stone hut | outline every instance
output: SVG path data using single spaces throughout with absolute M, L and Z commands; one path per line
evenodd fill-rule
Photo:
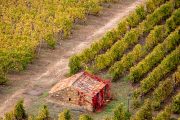
M 69 103 L 81 106 L 86 109 L 90 111 L 94 111 L 99 109 L 103 107 L 107 100 L 108 102 L 110 98 L 110 81 L 106 80 L 104 80 L 98 77 L 87 72 L 81 72 L 79 73 L 74 75 L 66 79 L 62 80 L 61 80 L 51 89 L 49 93 L 52 98 L 59 100 L 63 102 Z

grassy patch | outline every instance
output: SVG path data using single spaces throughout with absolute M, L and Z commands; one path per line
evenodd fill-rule
M 132 91 L 132 87 L 131 84 L 126 81 L 122 81 L 120 80 L 117 82 L 113 82 L 111 88 L 113 99 L 113 100 L 104 107 L 101 112 L 91 113 L 88 114 L 90 115 L 96 120 L 97 120 L 108 117 L 109 115 L 109 117 L 112 116 L 113 112 L 113 111 L 119 103 L 123 103 L 127 109 L 128 107 L 128 96 L 131 91 Z

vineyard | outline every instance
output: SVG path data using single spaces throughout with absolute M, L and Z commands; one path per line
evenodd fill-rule
M 86 14 L 91 14 L 95 15 L 99 13 L 102 8 L 101 3 L 106 2 L 115 1 L 113 0 L 68 0 L 70 1 L 64 0 L 50 0 L 40 1 L 26 0 L 28 1 L 20 0 L 1 0 L 0 3 L 0 84 L 5 84 L 7 79 L 6 74 L 12 71 L 20 71 L 26 68 L 27 66 L 32 60 L 39 51 L 42 42 L 46 42 L 52 50 L 56 45 L 57 39 L 63 39 L 68 37 L 71 33 L 74 24 L 80 21 L 86 21 Z
M 130 14 L 122 20 L 120 22 L 116 28 L 112 30 L 107 33 L 98 41 L 93 43 L 90 47 L 79 53 L 71 57 L 69 61 L 70 74 L 74 74 L 82 70 L 86 70 L 98 75 L 108 76 L 108 78 L 112 79 L 113 84 L 124 80 L 130 82 L 134 90 L 135 91 L 131 91 L 132 101 L 132 107 L 137 112 L 134 112 L 130 119 L 133 120 L 167 120 L 180 118 L 180 101 L 179 97 L 180 89 L 180 19 L 180 2 L 177 0 L 147 0 L 146 2 L 140 5 Z M 120 115 L 118 119 L 116 115 L 112 118 L 114 120 L 120 120 Z M 107 119 L 111 119 L 111 116 Z M 126 120 L 123 117 L 122 120 Z M 116 113 L 114 110 L 114 114 Z
M 145 0 L 139 3 L 128 15 L 120 17 L 121 19 L 116 27 L 107 32 L 100 38 L 94 42 L 80 41 L 76 43 L 71 41 L 71 45 L 67 42 L 73 33 L 77 24 L 85 24 L 89 15 L 100 17 L 99 15 L 105 5 L 107 9 L 112 2 L 116 3 L 120 0 L 0 0 L 0 101 L 0 111 L 4 116 L 0 116 L 0 120 L 72 120 L 76 119 L 83 120 L 171 120 L 180 120 L 180 0 Z M 112 81 L 111 86 L 112 99 L 108 100 L 106 106 L 96 112 L 88 112 L 71 106 L 61 105 L 50 102 L 48 90 L 62 78 L 73 75 L 82 71 L 86 71 L 101 77 Z M 13 79 L 15 83 L 8 82 L 8 78 L 11 73 L 15 73 L 17 78 L 17 73 L 24 74 L 19 72 L 26 69 L 27 67 L 40 53 L 42 45 L 46 46 L 46 50 L 50 50 L 50 54 L 54 54 L 53 50 L 59 49 L 55 56 L 60 56 L 52 62 L 51 67 L 39 67 L 42 65 L 36 65 L 35 69 L 39 68 L 48 70 L 41 71 L 39 70 L 31 72 L 29 76 L 21 75 L 22 79 L 16 78 Z M 92 43 L 89 47 L 84 46 L 84 50 L 77 48 L 83 44 L 88 44 Z M 82 31 L 78 37 L 72 40 L 84 39 Z M 65 47 L 59 45 L 59 40 L 66 42 Z M 12 106 L 17 101 L 12 111 L 7 112 Z M 105 26 L 109 22 L 105 22 L 100 28 Z M 43 66 L 48 66 L 48 59 Z M 100 22 L 95 21 L 95 27 Z M 91 25 L 88 29 L 94 29 Z M 50 59 L 51 55 L 45 58 Z M 105 19 L 110 19 L 107 15 Z M 30 70 L 25 72 L 26 75 Z M 70 97 L 68 101 L 72 101 Z M 72 49 L 67 48 L 72 46 Z M 36 110 L 40 107 L 39 111 Z M 33 78 L 30 78 L 32 74 Z

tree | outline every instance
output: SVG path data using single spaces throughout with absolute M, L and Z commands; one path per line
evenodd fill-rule
M 39 120 L 48 120 L 49 118 L 49 113 L 48 109 L 46 105 L 43 105 L 40 109 L 38 115 L 36 119 Z
M 27 117 L 27 115 L 24 108 L 23 104 L 23 100 L 20 100 L 20 102 L 19 100 L 15 106 L 14 111 L 14 115 L 15 119 L 20 120 L 28 118 Z
M 59 114 L 59 120 L 70 120 L 71 118 L 70 111 L 69 110 L 65 110 Z

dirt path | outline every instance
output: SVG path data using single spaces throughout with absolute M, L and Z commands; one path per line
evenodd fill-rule
M 25 103 L 26 107 L 29 107 L 36 103 L 40 101 L 40 97 L 44 95 L 45 96 L 48 90 L 56 83 L 61 79 L 65 77 L 64 76 L 68 71 L 68 61 L 69 57 L 87 47 L 95 40 L 103 36 L 103 34 L 117 25 L 119 20 L 126 15 L 131 11 L 135 9 L 135 7 L 142 1 L 129 0 L 125 0 L 119 3 L 111 5 L 111 8 L 105 8 L 102 12 L 100 16 L 87 16 L 87 25 L 76 25 L 72 35 L 68 40 L 60 41 L 60 42 L 55 50 L 51 50 L 44 48 L 42 48 L 38 58 L 34 60 L 32 64 L 28 66 L 27 70 L 20 73 L 12 73 L 9 77 L 11 81 L 8 86 L 4 87 L 0 86 L 0 116 L 11 109 L 18 99 L 24 98 Z

